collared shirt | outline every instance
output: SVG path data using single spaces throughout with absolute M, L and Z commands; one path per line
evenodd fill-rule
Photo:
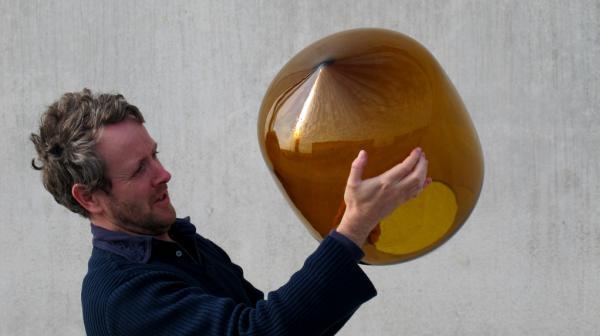
M 160 248 L 174 251 L 173 253 L 178 257 L 182 257 L 184 252 L 199 263 L 202 257 L 198 250 L 194 240 L 196 233 L 196 228 L 190 221 L 190 217 L 176 219 L 169 232 L 169 236 L 176 242 L 169 242 L 157 239 L 153 236 L 149 235 L 135 235 L 122 232 L 117 232 L 108 230 L 95 225 L 91 223 L 91 230 L 93 237 L 93 246 L 122 256 L 131 261 L 143 263 L 147 263 L 151 256 L 154 249 Z M 352 255 L 353 259 L 360 260 L 364 255 L 363 251 L 353 242 L 342 234 L 334 230 L 329 235 L 343 245 Z

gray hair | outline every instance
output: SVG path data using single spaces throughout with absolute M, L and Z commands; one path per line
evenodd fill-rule
M 92 94 L 89 89 L 84 88 L 81 92 L 66 93 L 57 101 L 50 105 L 41 117 L 39 134 L 32 133 L 30 139 L 34 144 L 37 154 L 38 166 L 35 157 L 32 161 L 32 167 L 37 170 L 41 170 L 44 187 L 51 193 L 56 201 L 72 211 L 85 217 L 89 217 L 88 213 L 73 197 L 71 193 L 72 186 L 78 183 L 86 186 L 88 193 L 98 189 L 109 192 L 111 188 L 110 180 L 105 177 L 105 163 L 95 149 L 98 133 L 103 126 L 120 122 L 129 117 L 143 124 L 144 118 L 137 107 L 128 103 L 121 94 Z

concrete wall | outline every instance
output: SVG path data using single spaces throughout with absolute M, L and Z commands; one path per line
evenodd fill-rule
M 190 215 L 202 233 L 222 245 L 255 285 L 267 291 L 280 287 L 317 245 L 284 201 L 260 156 L 256 135 L 256 118 L 263 94 L 275 73 L 298 51 L 318 38 L 353 27 L 383 27 L 403 32 L 422 42 L 438 59 L 461 94 L 477 128 L 485 155 L 486 170 L 484 186 L 478 205 L 461 231 L 444 246 L 423 258 L 408 263 L 386 267 L 364 267 L 378 289 L 380 295 L 362 307 L 340 333 L 344 335 L 590 335 L 600 331 L 600 181 L 600 1 L 155 1 L 0 1 L 0 172 L 0 335 L 83 335 L 79 289 L 90 251 L 89 223 L 58 206 L 43 188 L 38 174 L 28 167 L 35 151 L 28 139 L 45 107 L 65 92 L 87 87 L 102 91 L 119 91 L 144 111 L 151 134 L 159 141 L 162 160 L 172 173 L 171 194 L 179 215 Z

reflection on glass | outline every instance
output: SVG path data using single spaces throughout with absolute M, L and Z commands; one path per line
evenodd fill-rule
M 417 146 L 423 147 L 429 161 L 429 173 L 434 182 L 418 197 L 401 206 L 378 224 L 363 248 L 365 255 L 363 262 L 371 264 L 387 264 L 400 262 L 420 256 L 440 245 L 459 229 L 474 207 L 480 193 L 483 177 L 483 157 L 475 129 L 457 92 L 434 57 L 416 41 L 400 33 L 379 29 L 357 29 L 336 34 L 318 41 L 300 52 L 286 64 L 273 81 L 264 98 L 258 121 L 258 135 L 264 158 L 291 204 L 316 239 L 321 239 L 338 225 L 345 208 L 343 194 L 351 163 L 361 148 L 368 152 L 370 158 L 363 178 L 378 175 L 400 162 Z

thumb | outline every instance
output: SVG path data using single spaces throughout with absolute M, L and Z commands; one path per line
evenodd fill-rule
M 361 150 L 358 155 L 353 161 L 348 179 L 348 185 L 354 185 L 359 184 L 362 180 L 362 176 L 364 168 L 366 165 L 368 157 L 366 151 Z

